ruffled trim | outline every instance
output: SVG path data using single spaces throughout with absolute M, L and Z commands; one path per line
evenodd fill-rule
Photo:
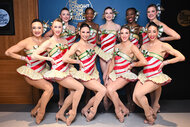
M 71 67 L 70 69 L 70 73 L 73 78 L 84 81 L 88 81 L 92 79 L 96 79 L 95 80 L 99 79 L 99 73 L 95 67 L 95 69 L 91 75 L 88 74 L 82 71 L 78 71 L 75 67 Z
M 168 76 L 166 74 L 160 73 L 159 75 L 147 78 L 145 74 L 141 71 L 142 72 L 139 72 L 138 78 L 140 82 L 144 84 L 145 82 L 149 80 L 154 82 L 155 83 L 159 85 L 165 85 L 169 83 L 169 81 L 170 83 L 172 79 Z
M 125 73 L 118 75 L 116 75 L 114 70 L 109 74 L 109 78 L 113 81 L 114 81 L 118 78 L 120 78 L 120 77 L 130 81 L 133 82 L 137 80 L 137 75 L 129 71 Z
M 22 66 L 18 68 L 17 67 L 17 72 L 20 74 L 25 76 L 33 80 L 36 80 L 43 79 L 43 74 L 47 72 L 48 70 L 49 72 L 48 68 L 44 68 L 41 72 L 37 72 L 28 67 L 24 65 Z
M 50 80 L 61 80 L 67 77 L 68 76 L 70 76 L 69 69 L 66 70 L 68 71 L 63 72 L 56 70 L 53 69 L 47 72 L 43 75 L 45 79 Z
M 103 60 L 108 61 L 111 59 L 112 59 L 113 55 L 112 53 L 105 53 L 102 49 L 97 46 L 96 46 L 94 50 L 95 50 L 96 54 L 103 59 Z

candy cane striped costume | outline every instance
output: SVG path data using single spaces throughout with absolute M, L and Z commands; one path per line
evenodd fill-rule
M 135 45 L 138 46 L 139 40 L 139 36 L 137 34 L 133 34 L 131 33 L 130 41 Z
M 96 44 L 96 37 L 97 31 L 95 29 L 91 28 L 90 29 L 90 36 L 88 40 L 88 43 L 91 43 L 95 48 Z
M 67 52 L 68 48 L 68 45 L 64 45 L 60 43 L 58 43 L 54 48 L 53 47 L 49 53 L 49 56 L 53 58 L 56 63 L 57 64 L 52 64 L 52 66 L 51 70 L 47 72 L 44 74 L 44 78 L 49 79 L 55 79 L 59 80 L 64 78 L 69 75 L 69 65 L 68 63 L 64 63 L 62 60 L 63 55 Z
M 100 31 L 101 35 L 100 33 L 101 46 L 101 48 L 104 52 L 108 53 L 106 52 L 110 53 L 113 53 L 115 44 L 116 44 L 116 31 L 110 30 L 104 30 Z
M 112 57 L 112 55 L 111 54 L 107 54 L 98 47 L 97 46 L 93 48 L 95 49 L 89 49 L 79 55 L 78 58 L 82 63 L 83 64 L 83 68 L 82 66 L 78 72 L 75 68 L 71 68 L 70 71 L 71 74 L 74 78 L 79 79 L 85 81 L 87 81 L 93 79 L 97 79 L 95 80 L 99 79 L 99 72 L 97 70 L 95 62 L 96 56 L 98 55 L 103 59 L 106 61 L 110 60 Z
M 61 37 L 67 40 L 68 42 L 68 44 L 69 50 L 70 48 L 74 43 L 76 39 L 76 34 L 70 30 L 66 29 L 66 31 L 65 29 L 61 35 Z
M 120 51 L 119 48 L 116 48 L 114 54 L 115 63 L 113 71 L 109 74 L 110 79 L 114 81 L 118 78 L 121 77 L 131 81 L 133 81 L 137 80 L 137 75 L 136 75 L 129 70 L 126 70 L 126 69 L 131 63 L 132 59 L 126 54 Z
M 143 69 L 140 73 L 138 77 L 141 82 L 143 83 L 147 80 L 150 80 L 158 84 L 163 84 L 161 85 L 169 83 L 171 80 L 172 79 L 168 76 L 164 74 L 163 73 L 161 69 L 159 71 L 159 68 L 163 61 L 163 57 L 157 54 L 152 52 L 148 52 L 147 50 L 142 50 L 143 53 L 148 63 L 149 64 L 145 65 Z
M 27 53 L 26 59 L 28 59 L 31 64 L 28 64 L 28 63 L 25 65 L 18 68 L 17 71 L 19 73 L 22 75 L 24 75 L 34 80 L 43 79 L 43 78 L 42 74 L 46 72 L 47 70 L 46 65 L 46 61 L 42 60 L 35 60 L 31 59 L 31 56 L 34 51 L 38 48 L 38 45 L 33 46 L 33 49 L 29 50 L 25 50 L 26 55 Z M 46 57 L 49 54 L 46 52 L 44 52 L 39 55 L 44 56 Z

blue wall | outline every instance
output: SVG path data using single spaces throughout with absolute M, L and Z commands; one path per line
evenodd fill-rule
M 98 14 L 94 20 L 94 22 L 95 22 L 100 25 L 105 23 L 106 22 L 102 19 L 102 15 L 104 10 L 107 6 L 110 6 L 116 9 L 119 13 L 115 19 L 114 21 L 119 24 L 121 25 L 126 24 L 125 12 L 127 8 L 131 7 L 135 7 L 139 12 L 140 10 L 140 16 L 138 22 L 141 26 L 145 26 L 146 25 L 148 21 L 146 15 L 146 10 L 148 5 L 153 3 L 156 4 L 160 3 L 160 0 L 74 0 L 76 1 L 80 4 L 91 4 L 93 7 L 98 13 Z M 49 19 L 50 23 L 52 21 L 59 16 L 60 10 L 67 5 L 67 7 L 69 7 L 68 2 L 70 0 L 39 0 L 39 17 L 41 20 L 48 21 Z M 71 25 L 72 24 L 76 26 L 76 22 L 82 22 L 80 21 L 71 21 Z

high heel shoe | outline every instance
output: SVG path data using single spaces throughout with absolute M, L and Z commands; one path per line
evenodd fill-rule
M 88 113 L 88 110 L 87 110 L 83 108 L 81 111 L 81 115 L 85 117 L 87 117 Z
M 126 108 L 123 108 L 121 109 L 122 113 L 124 116 L 125 118 L 125 116 L 129 116 L 129 112 L 130 113 L 128 108 L 124 107 Z
M 63 102 L 58 102 L 58 107 L 60 110 L 63 104 Z
M 67 119 L 66 118 L 62 113 L 62 115 L 58 113 L 56 113 L 56 117 L 55 118 L 57 123 L 58 121 L 59 120 L 63 120 L 61 121 L 66 122 Z
M 155 113 L 160 113 L 160 106 L 153 106 L 153 109 Z
M 92 107 L 91 106 L 90 111 L 86 117 L 87 122 L 91 121 L 94 117 L 96 114 L 96 110 Z
M 44 117 L 45 113 L 46 112 L 38 112 L 37 116 L 36 117 L 36 124 L 40 124 Z
M 36 108 L 32 109 L 30 113 L 32 117 L 36 117 L 37 114 L 39 110 L 39 108 L 34 107 Z
M 124 116 L 122 112 L 121 111 L 117 112 L 119 111 L 115 111 L 116 115 L 116 116 L 121 123 L 125 122 L 124 121 Z
M 74 113 L 71 109 L 68 113 L 69 116 L 66 121 L 67 126 L 71 125 L 72 121 L 76 118 L 76 113 Z
M 147 124 L 153 125 L 155 121 L 155 119 L 154 119 L 152 114 L 148 114 L 150 115 L 145 115 L 146 119 L 145 121 L 144 119 L 144 123 Z

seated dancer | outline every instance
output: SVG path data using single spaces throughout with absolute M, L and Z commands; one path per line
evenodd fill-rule
M 64 24 L 63 29 L 61 36 L 61 38 L 63 38 L 67 40 L 69 49 L 70 49 L 70 48 L 74 43 L 76 39 L 75 28 L 74 26 L 69 24 L 69 22 L 72 18 L 72 12 L 70 12 L 68 8 L 65 7 L 61 9 L 59 17 L 61 18 L 64 23 L 62 24 Z M 59 86 L 59 99 L 58 104 L 59 110 L 63 104 L 65 92 L 65 88 L 60 85 Z M 46 33 L 45 34 L 44 36 L 50 37 L 53 36 L 53 31 L 52 29 Z
M 165 85 L 171 81 L 171 78 L 162 72 L 162 68 L 167 64 L 171 64 L 185 60 L 185 58 L 182 54 L 167 43 L 161 42 L 158 38 L 158 27 L 154 22 L 150 22 L 148 26 L 148 37 L 150 41 L 149 43 L 143 44 L 141 48 L 144 55 L 145 56 L 148 63 L 139 74 L 138 78 L 139 80 L 136 85 L 135 88 L 133 95 L 133 101 L 140 107 L 144 110 L 146 118 L 145 123 L 154 124 L 154 122 L 156 118 L 156 112 L 154 112 L 152 108 L 149 106 L 147 98 L 145 95 L 154 91 L 164 85 Z M 166 53 L 170 54 L 174 56 L 174 58 L 168 60 L 164 60 L 164 57 Z
M 40 60 L 47 60 L 51 61 L 52 65 L 52 66 L 51 70 L 45 73 L 44 76 L 47 79 L 52 79 L 64 87 L 69 89 L 70 91 L 70 93 L 65 100 L 62 107 L 61 108 L 56 115 L 56 120 L 60 119 L 61 120 L 65 122 L 66 122 L 67 125 L 70 125 L 75 118 L 77 113 L 77 108 L 83 92 L 85 90 L 84 89 L 83 85 L 72 77 L 69 72 L 70 66 L 70 64 L 68 63 L 63 62 L 62 60 L 65 54 L 68 50 L 68 44 L 66 40 L 60 37 L 63 27 L 61 19 L 55 19 L 53 22 L 52 26 L 51 30 L 52 29 L 54 34 L 50 39 L 46 41 L 33 53 L 32 58 Z M 68 107 L 70 104 L 71 102 L 72 104 L 72 108 L 68 113 L 69 117 L 67 119 L 64 115 L 65 111 Z M 49 54 L 49 57 L 40 56 L 39 54 L 42 52 L 46 51 L 47 50 Z M 78 64 L 80 64 L 80 61 L 77 61 Z
M 81 22 L 80 21 L 77 25 L 77 30 L 78 30 L 77 34 L 80 30 L 80 27 L 82 23 L 85 23 L 89 25 L 90 27 L 90 37 L 88 39 L 88 43 L 92 44 L 94 47 L 98 45 L 96 44 L 99 44 L 98 37 L 98 32 L 97 32 L 99 29 L 99 25 L 93 22 L 93 20 L 96 16 L 96 13 L 94 9 L 90 7 L 88 7 L 85 9 L 84 18 L 85 16 L 85 21 Z M 84 93 L 85 97 L 86 98 L 84 98 L 86 105 L 90 99 L 91 96 L 90 91 L 91 90 L 85 89 Z M 97 62 L 97 61 L 98 60 L 94 61 Z
M 12 58 L 22 60 L 26 62 L 26 65 L 24 65 L 18 68 L 17 71 L 19 74 L 23 75 L 27 83 L 36 88 L 43 90 L 42 96 L 40 98 L 36 106 L 31 111 L 31 116 L 36 117 L 36 122 L 38 125 L 42 121 L 44 117 L 47 104 L 53 95 L 53 87 L 51 83 L 47 81 L 43 78 L 43 73 L 45 73 L 47 71 L 46 62 L 45 60 L 35 60 L 31 58 L 31 56 L 36 49 L 45 41 L 49 38 L 46 37 L 42 37 L 43 31 L 43 26 L 40 20 L 36 19 L 34 19 L 31 24 L 32 32 L 33 36 L 27 38 L 19 42 L 15 45 L 6 50 L 5 55 L 12 57 Z M 18 54 L 18 52 L 22 51 L 23 50 L 24 50 L 26 54 L 26 57 Z M 43 56 L 47 56 L 48 54 L 45 50 L 43 53 L 42 51 L 39 55 Z
M 81 113 L 86 117 L 87 121 L 91 121 L 94 117 L 96 115 L 97 109 L 100 103 L 106 92 L 106 88 L 98 81 L 99 77 L 99 74 L 96 67 L 95 61 L 97 54 L 102 58 L 106 60 L 107 62 L 110 58 L 111 60 L 111 56 L 103 54 L 104 53 L 101 49 L 96 46 L 95 48 L 94 45 L 88 43 L 88 39 L 90 35 L 90 28 L 88 24 L 84 23 L 82 23 L 80 27 L 80 31 L 79 32 L 80 38 L 79 42 L 75 43 L 71 48 L 66 54 L 63 59 L 64 62 L 72 63 L 76 63 L 77 61 L 70 58 L 74 53 L 82 64 L 80 64 L 80 70 L 78 71 L 74 68 L 73 68 L 70 70 L 73 77 L 77 79 L 87 88 L 94 91 L 95 92 L 95 96 L 92 97 L 89 101 L 87 105 L 82 109 Z
M 147 17 L 151 23 L 153 21 L 155 24 L 159 26 L 159 32 L 158 36 L 159 40 L 163 41 L 167 41 L 178 40 L 181 38 L 179 34 L 175 31 L 162 22 L 158 20 L 159 15 L 160 17 L 161 11 L 161 7 L 159 5 L 151 4 L 147 7 Z M 151 93 L 150 92 L 151 100 L 151 106 L 153 109 L 155 113 L 160 112 L 160 108 L 159 101 L 161 94 L 162 88 L 160 87 L 161 88 L 157 89 Z M 149 39 L 147 38 L 148 39 L 143 38 L 145 44 Z M 162 35 L 163 31 L 166 35 L 168 35 L 163 37 Z M 148 26 L 149 22 L 148 24 L 145 26 Z M 167 53 L 165 57 L 168 55 Z M 144 35 L 146 34 L 144 33 L 143 33 Z
M 135 45 L 129 40 L 130 34 L 130 29 L 128 26 L 124 25 L 125 26 L 122 26 L 120 31 L 121 43 L 116 45 L 115 44 L 114 52 L 114 56 L 110 65 L 109 66 L 108 73 L 107 73 L 109 80 L 107 83 L 107 92 L 108 96 L 113 103 L 115 107 L 115 112 L 120 122 L 124 122 L 124 116 L 129 114 L 129 111 L 121 101 L 117 92 L 117 90 L 121 89 L 122 88 L 130 82 L 133 81 L 137 80 L 137 75 L 131 72 L 130 70 L 134 67 L 142 66 L 146 65 L 147 62 L 143 55 Z M 135 57 L 140 61 L 134 62 L 132 62 L 134 57 Z

